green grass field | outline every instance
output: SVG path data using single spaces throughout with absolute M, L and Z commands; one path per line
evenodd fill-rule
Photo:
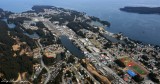
M 148 73 L 139 66 L 137 65 L 135 66 L 130 67 L 136 72 L 142 75 L 146 75 Z

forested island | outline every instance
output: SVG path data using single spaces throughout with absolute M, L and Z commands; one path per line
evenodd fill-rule
M 144 14 L 160 14 L 160 7 L 133 7 L 127 6 L 123 8 L 120 8 L 121 12 L 122 11 L 133 13 Z

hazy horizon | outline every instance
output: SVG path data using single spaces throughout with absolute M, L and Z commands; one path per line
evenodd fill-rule
M 159 26 L 160 28 L 160 23 L 159 21 L 160 17 L 159 15 L 151 14 L 153 15 L 141 14 L 128 13 L 120 11 L 119 8 L 123 8 L 125 6 L 141 6 L 156 7 L 160 6 L 160 1 L 158 0 L 91 0 L 93 1 L 89 0 L 55 0 L 57 1 L 49 0 L 16 0 L 12 1 L 8 0 L 2 0 L 0 4 L 0 8 L 11 11 L 16 12 L 21 12 L 25 11 L 30 10 L 33 5 L 50 5 L 54 6 L 59 7 L 76 10 L 81 12 L 85 12 L 89 15 L 95 16 L 100 18 L 100 19 L 108 21 L 111 23 L 111 27 L 107 29 L 109 31 L 115 33 L 121 32 L 125 35 L 133 39 L 141 41 L 148 43 L 155 44 L 160 44 L 160 35 L 160 31 Z

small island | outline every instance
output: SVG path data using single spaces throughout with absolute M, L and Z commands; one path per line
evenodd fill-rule
M 144 14 L 160 14 L 160 7 L 133 7 L 127 6 L 123 8 L 120 8 L 121 12 L 122 11 L 133 13 Z

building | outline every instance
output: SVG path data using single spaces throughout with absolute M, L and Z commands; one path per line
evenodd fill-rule
M 156 84 L 150 80 L 146 80 L 141 83 L 143 84 Z
M 136 76 L 136 73 L 131 70 L 127 70 L 127 73 L 132 77 Z

